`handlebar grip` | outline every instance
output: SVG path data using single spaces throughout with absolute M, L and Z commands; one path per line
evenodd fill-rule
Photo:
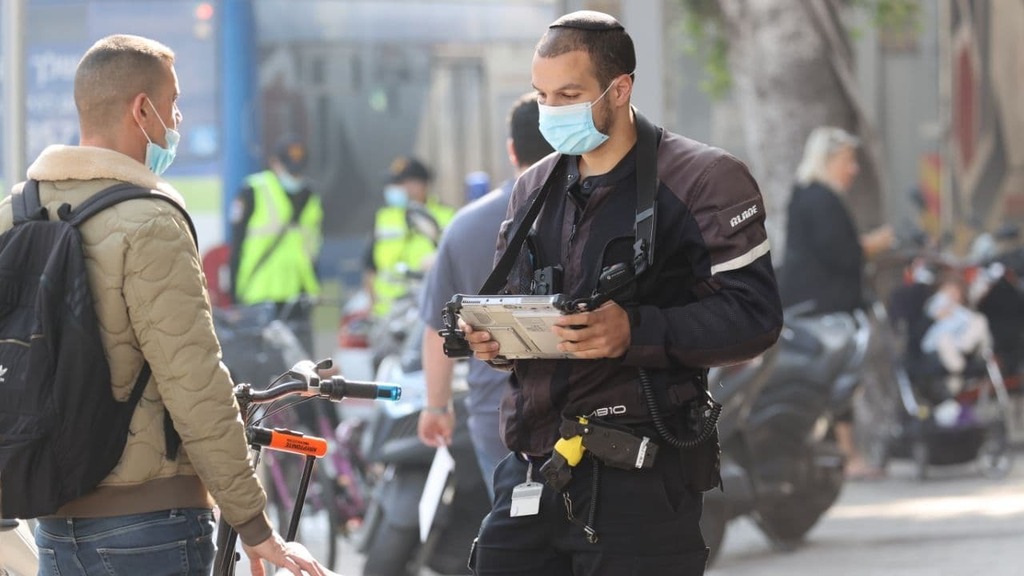
M 396 385 L 367 382 L 348 381 L 343 378 L 336 376 L 327 381 L 321 383 L 321 390 L 333 401 L 340 401 L 346 398 L 353 398 L 377 400 L 378 399 L 396 401 L 401 398 L 401 387 Z

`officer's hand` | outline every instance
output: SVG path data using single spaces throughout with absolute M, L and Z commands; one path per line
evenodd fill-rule
M 476 358 L 482 361 L 490 361 L 497 357 L 501 345 L 493 339 L 489 331 L 483 330 L 474 330 L 470 325 L 460 318 L 458 322 L 459 327 L 465 335 L 465 338 L 473 351 Z
M 629 317 L 623 308 L 613 301 L 609 301 L 593 311 L 565 315 L 556 320 L 552 330 L 561 340 L 558 349 L 563 352 L 572 353 L 574 357 L 582 359 L 611 358 L 622 356 L 627 351 L 630 344 L 630 328 Z
M 452 440 L 452 434 L 455 422 L 454 415 L 451 410 L 441 413 L 425 410 L 420 412 L 418 424 L 418 436 L 422 443 L 428 446 L 436 448 L 445 445 L 450 445 Z

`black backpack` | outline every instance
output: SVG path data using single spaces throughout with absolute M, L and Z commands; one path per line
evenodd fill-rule
M 93 490 L 120 460 L 127 438 L 132 415 L 152 372 L 145 362 L 127 402 L 118 402 L 113 395 L 109 369 L 88 282 L 84 252 L 77 226 L 102 210 L 126 200 L 142 198 L 162 199 L 180 209 L 196 239 L 195 230 L 187 214 L 172 200 L 135 185 L 119 184 L 98 192 L 72 211 L 67 203 L 59 208 L 57 220 L 49 221 L 46 209 L 40 204 L 37 180 L 27 181 L 22 192 L 12 195 L 14 226 L 0 236 L 0 440 L 0 518 L 31 518 L 53 514 L 59 507 Z M 174 458 L 180 441 L 165 410 L 168 457 Z

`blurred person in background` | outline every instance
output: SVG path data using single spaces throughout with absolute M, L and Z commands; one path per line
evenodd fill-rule
M 444 234 L 434 263 L 427 276 L 420 302 L 420 316 L 425 324 L 423 343 L 423 364 L 427 388 L 427 404 L 420 414 L 418 433 L 423 444 L 435 447 L 450 444 L 455 424 L 451 382 L 455 362 L 443 353 L 443 338 L 437 334 L 442 328 L 442 309 L 454 294 L 475 294 L 481 288 L 492 268 L 498 231 L 505 216 L 515 181 L 526 169 L 554 150 L 539 131 L 539 115 L 536 93 L 531 93 L 520 98 L 513 106 L 508 117 L 509 137 L 506 144 L 509 158 L 515 169 L 515 177 L 506 181 L 498 188 L 459 210 Z M 500 438 L 498 408 L 510 376 L 509 372 L 495 369 L 474 358 L 470 358 L 468 380 L 469 394 L 466 402 L 469 415 L 468 426 L 478 461 L 490 494 L 493 499 L 492 473 L 498 462 L 510 452 Z
M 945 426 L 952 425 L 960 416 L 962 408 L 956 397 L 964 388 L 964 373 L 970 358 L 984 349 L 991 347 L 991 335 L 987 320 L 984 315 L 967 306 L 967 282 L 956 272 L 946 274 L 934 293 L 925 303 L 925 314 L 931 322 L 920 341 L 920 347 L 926 363 L 925 374 L 933 377 L 928 380 L 925 392 L 926 399 L 935 407 L 934 413 L 936 422 Z
M 277 305 L 278 317 L 287 322 L 309 354 L 315 353 L 311 323 L 312 302 L 304 296 L 315 297 L 321 292 L 317 274 L 317 260 L 322 243 L 322 223 L 324 214 L 320 198 L 313 190 L 305 176 L 308 159 L 308 149 L 300 139 L 289 136 L 278 142 L 268 162 L 268 169 L 248 176 L 231 207 L 231 283 L 234 303 L 245 305 L 272 302 Z
M 863 282 L 864 262 L 890 248 L 895 240 L 891 226 L 885 225 L 863 235 L 859 234 L 845 199 L 859 172 L 857 157 L 859 139 L 840 128 L 824 126 L 813 129 L 806 142 L 803 157 L 797 171 L 796 182 L 788 208 L 786 254 L 779 278 L 779 290 L 785 307 L 808 302 L 811 314 L 849 313 L 864 306 Z M 846 457 L 846 474 L 854 479 L 877 477 L 883 473 L 868 464 L 856 445 L 853 427 L 853 414 L 851 410 L 837 416 L 835 430 L 838 446 Z
M 430 238 L 410 227 L 407 218 L 407 210 L 411 208 L 424 209 L 435 221 L 439 229 L 443 229 L 450 221 L 454 213 L 453 209 L 439 202 L 428 190 L 432 176 L 427 166 L 415 158 L 402 156 L 393 160 L 389 169 L 389 182 L 384 191 L 385 205 L 376 212 L 373 233 L 364 260 L 363 287 L 371 299 L 372 316 L 380 318 L 386 315 L 395 299 L 407 293 L 408 289 L 407 273 L 421 273 L 428 268 L 437 249 L 437 238 Z

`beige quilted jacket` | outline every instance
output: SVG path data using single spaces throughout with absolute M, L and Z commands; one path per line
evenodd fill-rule
M 149 361 L 153 373 L 131 423 L 131 433 L 119 464 L 94 492 L 61 508 L 57 516 L 92 517 L 138 513 L 173 508 L 210 506 L 212 498 L 246 543 L 257 544 L 272 533 L 263 510 L 267 499 L 250 466 L 241 419 L 213 326 L 205 278 L 186 222 L 176 209 L 162 200 L 137 199 L 121 203 L 93 217 L 80 227 L 89 269 L 89 278 L 116 397 L 126 399 L 145 359 Z M 28 177 L 40 181 L 41 200 L 54 216 L 60 203 L 76 206 L 99 191 L 120 181 L 145 186 L 184 204 L 179 193 L 137 161 L 110 149 L 74 146 L 51 146 L 28 168 Z M 166 406 L 183 441 L 177 460 L 167 460 L 164 447 L 163 419 Z M 10 197 L 0 202 L 0 232 L 12 227 Z

